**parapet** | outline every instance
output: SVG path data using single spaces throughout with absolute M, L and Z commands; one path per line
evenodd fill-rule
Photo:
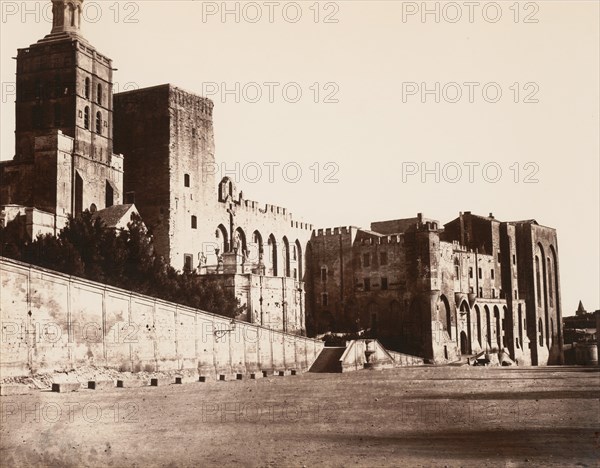
M 396 234 L 392 235 L 378 237 L 374 237 L 364 238 L 360 240 L 361 245 L 379 245 L 398 244 L 402 244 L 404 239 L 403 234 Z
M 352 226 L 345 226 L 343 227 L 329 228 L 314 230 L 313 235 L 317 237 L 334 236 L 338 236 L 344 234 L 351 234 L 352 228 L 357 229 Z
M 168 95 L 169 106 L 176 105 L 203 114 L 208 118 L 212 119 L 214 104 L 210 99 L 187 91 L 170 84 L 165 84 L 116 93 L 114 97 L 116 101 L 136 102 L 143 106 L 148 106 L 146 96 L 163 96 Z
M 222 188 L 219 200 L 222 203 L 233 203 L 237 209 L 243 209 L 251 213 L 274 216 L 290 223 L 291 228 L 296 229 L 308 230 L 313 231 L 313 225 L 311 224 L 299 221 L 294 221 L 292 213 L 286 208 L 270 204 L 265 204 L 263 210 L 260 203 L 256 201 L 244 199 L 242 191 L 237 198 L 237 200 L 231 196 L 231 192 L 226 193 L 227 190 L 234 190 L 235 186 L 233 184 L 229 189 L 229 179 L 225 177 L 221 183 Z

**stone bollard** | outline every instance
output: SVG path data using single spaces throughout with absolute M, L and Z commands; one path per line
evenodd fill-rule
M 110 389 L 115 387 L 115 382 L 110 380 L 104 380 L 100 381 L 92 380 L 93 381 L 88 381 L 88 383 L 87 388 L 93 390 L 105 390 Z
M 61 383 L 52 383 L 52 392 L 63 393 L 73 392 L 78 391 L 81 387 L 81 383 L 77 382 L 63 382 Z

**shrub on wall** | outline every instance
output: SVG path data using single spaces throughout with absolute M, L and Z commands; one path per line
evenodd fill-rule
M 54 270 L 188 306 L 229 317 L 235 317 L 240 311 L 238 300 L 225 290 L 217 279 L 202 277 L 194 272 L 179 273 L 154 251 L 152 237 L 139 217 L 135 216 L 128 225 L 128 229 L 117 230 L 106 227 L 100 219 L 93 220 L 90 212 L 86 211 L 80 217 L 70 218 L 66 226 L 57 237 L 50 235 L 38 236 L 33 242 L 27 242 L 25 234 L 16 223 L 0 228 L 0 255 Z

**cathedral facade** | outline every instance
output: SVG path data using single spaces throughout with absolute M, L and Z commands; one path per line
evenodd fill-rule
M 53 0 L 53 25 L 51 34 L 17 54 L 16 141 L 14 159 L 0 164 L 2 223 L 21 222 L 30 238 L 46 233 L 57 234 L 71 216 L 124 204 L 136 208 L 153 236 L 155 248 L 174 268 L 220 281 L 243 307 L 237 318 L 292 334 L 312 333 L 368 331 L 391 349 L 420 356 L 434 362 L 449 362 L 482 352 L 504 354 L 520 364 L 543 365 L 562 361 L 562 329 L 556 231 L 534 221 L 504 222 L 466 212 L 443 226 L 435 220 L 418 217 L 373 223 L 370 230 L 351 227 L 320 229 L 294 217 L 286 208 L 248 200 L 229 177 L 216 181 L 212 101 L 168 84 L 113 95 L 112 61 L 98 51 L 81 36 L 81 0 Z

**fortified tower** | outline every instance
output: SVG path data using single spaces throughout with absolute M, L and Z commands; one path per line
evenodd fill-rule
M 0 188 L 0 205 L 11 207 L 5 211 L 7 223 L 13 217 L 8 211 L 24 215 L 27 209 L 42 211 L 47 226 L 50 214 L 55 217 L 51 232 L 61 228 L 69 214 L 76 215 L 89 208 L 102 208 L 122 203 L 123 157 L 113 154 L 113 70 L 111 60 L 98 52 L 81 35 L 82 0 L 52 0 L 53 23 L 51 32 L 38 42 L 18 51 L 16 77 L 17 94 L 16 103 L 15 155 L 13 161 L 0 164 L 2 180 Z M 28 223 L 36 224 L 35 220 L 29 219 Z
M 64 134 L 74 138 L 75 153 L 109 165 L 113 150 L 112 135 L 112 60 L 98 53 L 82 36 L 80 26 L 82 1 L 53 0 L 53 27 L 50 34 L 29 47 L 18 51 L 17 62 L 16 143 L 15 155 L 18 160 L 32 159 L 35 137 L 48 133 L 50 129 L 61 130 Z

